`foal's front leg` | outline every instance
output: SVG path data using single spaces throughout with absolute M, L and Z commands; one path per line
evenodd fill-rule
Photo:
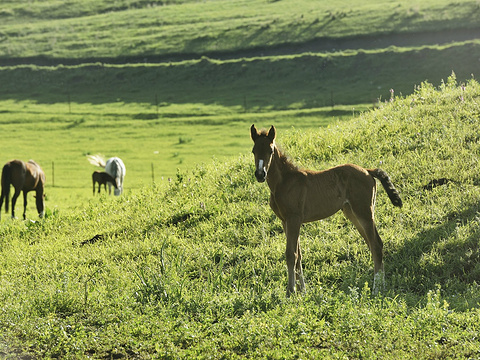
M 294 218 L 292 219 L 288 219 L 285 224 L 285 230 L 287 239 L 286 254 L 286 259 L 288 271 L 288 279 L 287 296 L 295 292 L 295 286 L 298 279 L 298 290 L 304 292 L 305 286 L 301 261 L 301 254 L 299 242 L 299 237 L 301 222 L 298 218 Z

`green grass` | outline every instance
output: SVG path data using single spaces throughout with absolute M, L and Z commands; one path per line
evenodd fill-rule
M 0 67 L 0 99 L 44 103 L 60 103 L 64 108 L 58 110 L 63 118 L 79 111 L 77 104 L 111 104 L 124 110 L 126 105 L 135 104 L 128 112 L 133 119 L 146 120 L 161 116 L 162 120 L 187 116 L 266 112 L 273 110 L 313 109 L 343 105 L 374 104 L 390 97 L 390 88 L 397 94 L 412 94 L 414 86 L 426 80 L 437 86 L 454 71 L 460 81 L 466 81 L 479 72 L 479 41 L 475 36 L 475 15 L 478 11 L 477 1 L 462 2 L 462 7 L 451 1 L 405 2 L 401 4 L 393 2 L 379 4 L 374 1 L 331 4 L 314 1 L 256 1 L 172 1 L 162 4 L 140 1 L 88 1 L 61 5 L 54 1 L 7 2 L 2 5 L 0 32 L 0 50 L 4 66 Z M 17 65 L 30 62 L 54 66 Z M 104 110 L 116 114 L 119 110 Z
M 363 2 L 275 1 L 150 1 L 130 0 L 74 2 L 39 0 L 31 2 L 3 1 L 0 7 L 0 127 L 2 164 L 12 158 L 36 159 L 47 173 L 46 219 L 38 220 L 31 194 L 26 221 L 12 220 L 2 212 L 0 236 L 0 358 L 214 358 L 327 359 L 350 358 L 421 359 L 480 358 L 479 327 L 479 152 L 480 85 L 474 79 L 479 70 L 478 1 Z M 286 299 L 285 238 L 279 221 L 268 206 L 268 189 L 254 180 L 248 127 L 252 124 L 278 127 L 278 144 L 301 166 L 320 169 L 343 163 L 355 163 L 368 168 L 381 167 L 388 172 L 405 202 L 401 211 L 390 204 L 382 188 L 378 191 L 376 221 L 385 245 L 386 290 L 381 296 L 371 297 L 373 266 L 369 250 L 352 225 L 339 215 L 303 226 L 301 238 L 308 292 Z M 87 162 L 86 154 L 120 156 L 126 163 L 125 193 L 122 197 L 92 196 L 90 175 L 96 169 Z M 454 181 L 429 191 L 422 189 L 430 180 L 446 177 Z
M 0 99 L 31 100 L 43 103 L 89 103 L 93 104 L 112 103 L 135 103 L 150 104 L 150 108 L 141 109 L 142 113 L 132 114 L 138 118 L 155 116 L 159 110 L 164 117 L 203 114 L 195 110 L 196 104 L 216 106 L 206 110 L 206 114 L 218 113 L 219 107 L 227 107 L 229 113 L 326 107 L 342 104 L 376 104 L 379 98 L 383 101 L 390 98 L 389 90 L 393 88 L 397 94 L 411 94 L 415 85 L 427 80 L 437 85 L 454 71 L 460 81 L 466 81 L 478 72 L 479 44 L 475 41 L 441 47 L 404 48 L 373 51 L 353 51 L 327 55 L 323 54 L 307 54 L 231 60 L 212 60 L 207 58 L 167 64 L 117 65 L 90 64 L 77 66 L 44 67 L 36 66 L 16 66 L 0 68 L 0 79 L 4 85 L 0 91 Z M 187 110 L 158 108 L 178 104 L 195 104 Z
M 346 162 L 387 170 L 405 202 L 401 211 L 391 205 L 383 190 L 378 191 L 376 218 L 385 246 L 386 291 L 380 297 L 371 297 L 373 267 L 369 251 L 352 225 L 339 215 L 303 227 L 301 239 L 308 290 L 305 295 L 286 298 L 285 242 L 280 223 L 269 208 L 267 186 L 255 182 L 249 146 L 238 156 L 211 162 L 178 173 L 170 183 L 144 186 L 119 198 L 98 197 L 69 210 L 57 212 L 40 221 L 1 221 L 0 304 L 0 350 L 5 357 L 31 356 L 45 358 L 123 357 L 130 358 L 343 358 L 475 358 L 479 356 L 479 219 L 479 112 L 480 86 L 474 79 L 460 87 L 453 76 L 438 89 L 426 82 L 410 97 L 396 97 L 375 111 L 318 130 L 279 129 L 278 142 L 297 164 L 319 169 Z M 423 188 L 431 179 L 447 177 L 455 181 L 427 192 Z M 96 241 L 81 245 L 96 234 L 102 234 Z M 248 126 L 244 126 L 243 140 L 249 141 Z M 259 119 L 256 126 L 270 126 Z
M 125 190 L 129 192 L 154 182 L 163 183 L 175 177 L 178 170 L 185 171 L 203 163 L 210 163 L 212 159 L 223 160 L 244 153 L 250 146 L 250 141 L 243 132 L 254 122 L 276 123 L 280 129 L 289 129 L 299 116 L 302 120 L 303 129 L 314 129 L 326 125 L 334 119 L 350 119 L 356 111 L 351 107 L 338 106 L 334 109 L 320 109 L 289 110 L 258 113 L 246 113 L 218 105 L 188 104 L 173 104 L 156 107 L 150 104 L 117 102 L 100 104 L 66 103 L 47 104 L 29 101 L 9 101 L 0 102 L 0 125 L 3 135 L 1 160 L 3 164 L 14 158 L 26 160 L 33 158 L 44 168 L 47 179 L 47 207 L 52 211 L 63 211 L 67 208 L 75 208 L 92 196 L 91 174 L 96 168 L 87 161 L 87 155 L 100 153 L 108 157 L 119 156 L 126 164 Z M 28 212 L 34 212 L 34 201 L 30 195 Z M 356 106 L 357 113 L 367 106 Z
M 139 57 L 174 54 L 202 54 L 206 52 L 221 52 L 273 47 L 286 44 L 300 44 L 316 39 L 367 36 L 377 36 L 383 34 L 421 32 L 478 27 L 475 16 L 480 10 L 478 1 L 464 1 L 461 6 L 451 0 L 415 2 L 340 1 L 333 4 L 311 0 L 287 0 L 277 1 L 255 0 L 230 1 L 177 2 L 165 6 L 159 1 L 86 1 L 81 3 L 49 1 L 26 2 L 22 3 L 8 2 L 2 5 L 0 33 L 0 57 L 7 58 L 44 57 L 54 59 L 71 59 Z

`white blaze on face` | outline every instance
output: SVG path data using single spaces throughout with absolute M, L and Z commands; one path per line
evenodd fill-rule
M 264 162 L 262 159 L 260 159 L 258 165 L 258 170 L 263 170 L 263 166 Z

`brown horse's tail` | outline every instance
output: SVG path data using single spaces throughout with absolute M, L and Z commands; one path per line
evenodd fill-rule
M 379 179 L 381 183 L 386 191 L 391 201 L 394 206 L 402 207 L 403 204 L 398 191 L 395 188 L 389 176 L 384 170 L 380 169 L 374 169 L 372 170 L 367 170 L 372 177 Z
M 9 196 L 11 180 L 11 169 L 9 164 L 4 165 L 4 166 L 2 170 L 1 181 L 1 195 L 0 208 L 3 201 L 5 201 L 5 210 L 8 214 L 9 208 Z

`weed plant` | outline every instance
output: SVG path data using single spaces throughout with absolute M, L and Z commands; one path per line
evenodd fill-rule
M 298 165 L 319 169 L 350 161 L 368 168 L 381 167 L 388 172 L 404 200 L 403 209 L 393 208 L 383 190 L 379 189 L 376 214 L 379 231 L 384 240 L 387 287 L 383 295 L 372 297 L 373 266 L 368 248 L 351 224 L 339 215 L 303 227 L 301 237 L 307 286 L 306 294 L 286 298 L 285 240 L 280 223 L 268 206 L 268 189 L 254 180 L 251 154 L 214 161 L 179 173 L 169 182 L 141 188 L 117 199 L 98 197 L 72 211 L 50 214 L 43 220 L 0 222 L 0 328 L 0 350 L 2 357 L 75 358 L 270 358 L 274 359 L 383 358 L 388 359 L 479 358 L 479 317 L 480 291 L 479 214 L 480 85 L 474 80 L 458 85 L 454 75 L 438 88 L 425 82 L 406 98 L 394 95 L 379 108 L 346 122 L 311 131 L 279 131 L 278 143 Z M 449 183 L 425 191 L 424 186 L 438 177 L 451 179 Z M 249 139 L 248 125 L 244 136 Z

